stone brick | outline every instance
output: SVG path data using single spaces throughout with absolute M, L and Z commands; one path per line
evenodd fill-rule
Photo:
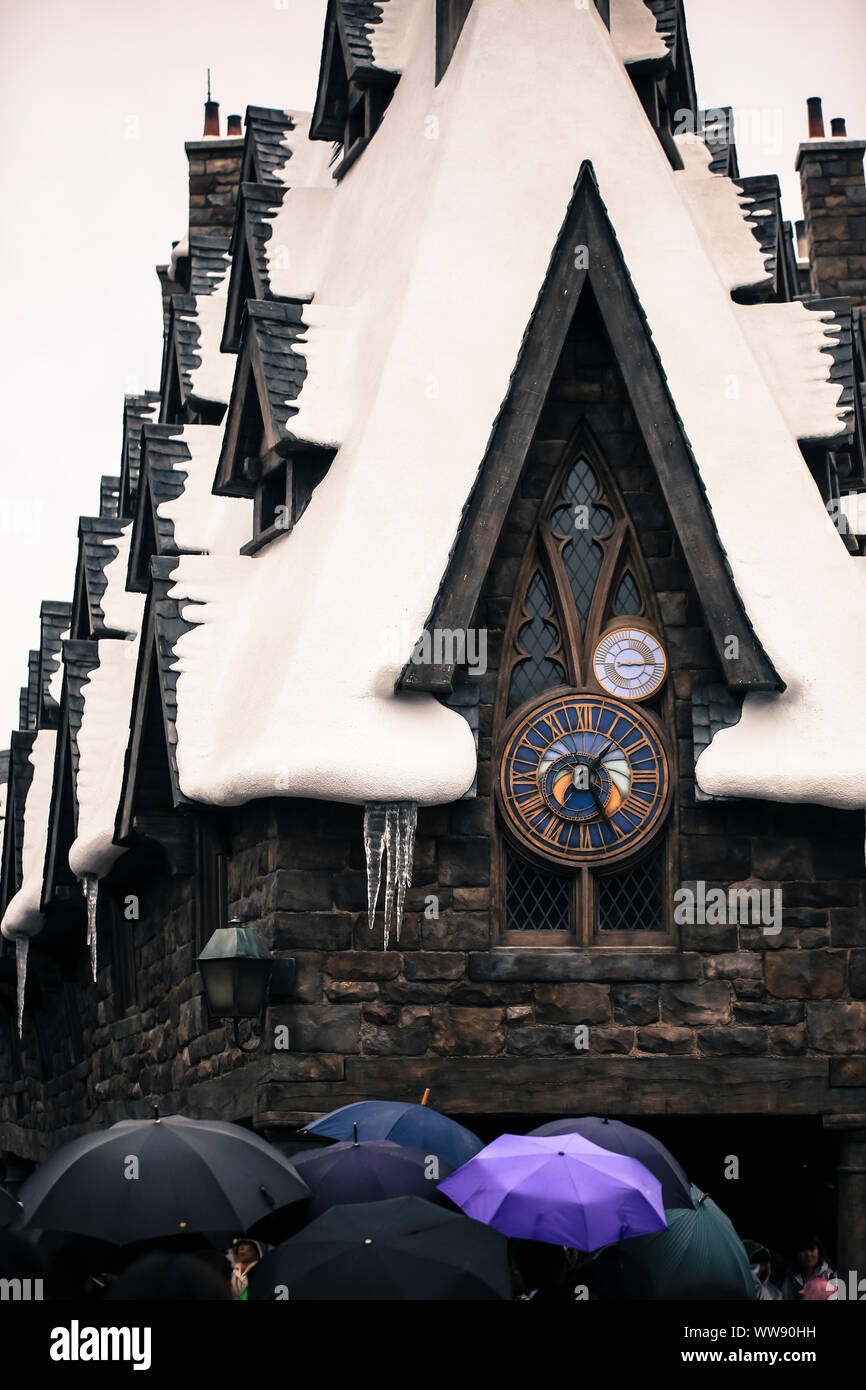
M 752 855 L 753 871 L 756 877 L 769 880 L 787 880 L 808 877 L 813 871 L 812 849 L 810 841 L 804 838 L 798 839 L 762 837 L 753 842 Z
M 734 1018 L 738 1023 L 759 1025 L 792 1025 L 802 1021 L 804 1014 L 804 1004 L 799 1001 L 794 1000 L 785 1002 L 745 1001 L 734 1005 Z
M 449 980 L 435 981 L 408 981 L 398 979 L 384 983 L 381 987 L 381 995 L 389 1001 L 402 1004 L 443 1002 L 450 999 L 458 987 L 458 982 Z
M 661 986 L 662 1017 L 664 1021 L 694 1025 L 700 1025 L 726 1022 L 730 1018 L 731 1000 L 731 986 L 722 982 L 699 981 L 667 984 Z
M 271 1014 L 274 1024 L 284 1023 L 289 1027 L 292 1050 L 304 1052 L 325 1052 L 356 1053 L 359 1049 L 359 1037 L 361 1022 L 359 1004 L 333 1004 L 313 1005 L 299 1004 L 272 1009 Z
M 441 951 L 437 952 L 419 952 L 407 952 L 404 958 L 404 975 L 407 980 L 462 979 L 465 970 L 466 958 L 464 954 Z
M 490 846 L 487 837 L 465 838 L 443 837 L 440 843 L 440 866 L 441 880 L 443 884 L 457 886 L 479 886 L 488 884 L 490 875 Z
M 586 1049 L 581 1052 L 575 1049 L 575 1028 L 568 1025 L 536 1025 L 525 1023 L 517 1027 L 510 1027 L 507 1034 L 506 1051 L 513 1055 L 538 1057 L 567 1055 L 574 1056 L 586 1055 Z
M 324 962 L 324 972 L 334 979 L 357 980 L 387 980 L 394 979 L 399 975 L 401 966 L 401 956 L 397 953 L 374 950 L 352 950 L 326 956 Z
M 328 985 L 325 991 L 326 997 L 330 1002 L 346 1002 L 351 1001 L 368 1002 L 378 997 L 379 991 L 379 985 L 374 981 L 336 981 Z
M 367 909 L 367 886 L 366 875 L 360 871 L 345 871 L 335 875 L 333 879 L 333 898 L 335 906 L 340 909 L 357 912 Z
M 701 836 L 683 837 L 681 844 L 680 867 L 683 879 L 689 881 L 700 880 L 728 885 L 747 877 L 751 869 L 751 841 L 744 837 Z
M 444 1055 L 477 1056 L 494 1054 L 502 1051 L 505 1042 L 504 1009 L 489 1008 L 449 1007 L 445 1006 L 434 1011 L 431 1045 L 434 1052 Z
M 678 953 L 663 953 L 574 950 L 538 951 L 530 949 L 510 950 L 504 949 L 488 953 L 472 953 L 469 958 L 469 975 L 471 979 L 498 981 L 578 981 L 582 980 L 635 982 L 649 980 L 695 980 L 699 971 L 699 958 Z
M 594 1026 L 589 1028 L 589 1055 L 628 1055 L 634 1050 L 636 1029 L 627 1027 L 605 1026 L 598 1027 Z
M 309 949 L 338 950 L 351 948 L 352 939 L 352 918 L 347 914 L 334 913 L 308 914 L 279 913 L 263 921 L 261 931 L 273 949 L 291 953 L 293 949 Z
M 656 1022 L 659 1017 L 659 992 L 657 986 L 650 984 L 618 984 L 611 988 L 614 1022 L 620 1024 L 644 1024 Z
M 637 1029 L 637 1051 L 663 1055 L 676 1055 L 689 1054 L 694 1051 L 695 1034 L 691 1029 L 667 1024 L 657 1024 L 650 1027 Z
M 716 953 L 721 952 L 735 953 L 738 943 L 737 927 L 729 925 L 700 923 L 689 924 L 685 922 L 680 928 L 682 946 L 684 950 Z
M 849 958 L 848 972 L 849 982 L 849 990 L 852 995 L 858 997 L 866 997 L 866 949 L 851 950 Z
M 766 958 L 765 976 L 767 987 L 771 994 L 779 998 L 820 998 L 837 997 L 843 993 L 845 985 L 845 953 L 819 950 L 801 950 L 797 951 L 782 951 Z
M 280 1057 L 278 1066 L 272 1076 L 272 1080 L 317 1081 L 341 1081 L 344 1077 L 344 1061 L 341 1055 L 324 1053 L 302 1054 L 289 1051 L 284 1054 L 274 1054 Z
M 430 1029 L 426 1024 L 418 1023 L 408 1026 L 389 1026 L 379 1027 L 364 1022 L 361 1027 L 361 1043 L 364 1054 L 383 1056 L 421 1056 L 426 1053 L 430 1042 Z
M 752 952 L 731 952 L 727 954 L 705 958 L 702 963 L 704 977 L 708 979 L 738 980 L 747 979 L 761 979 L 763 972 L 763 958 Z
M 490 921 L 486 913 L 469 913 L 448 912 L 436 919 L 421 918 L 421 937 L 424 950 L 467 951 L 484 950 L 490 943 Z
M 604 1023 L 611 1021 L 610 986 L 599 984 L 570 983 L 552 984 L 540 983 L 535 988 L 536 1014 L 539 1023 L 553 1023 L 562 1022 L 572 1024 Z
M 781 1026 L 768 1028 L 769 1050 L 772 1055 L 785 1056 L 803 1055 L 807 1049 L 806 1024 L 802 1023 L 791 1027 Z
M 278 870 L 265 878 L 264 893 L 265 910 L 269 912 L 278 911 L 297 911 L 304 912 L 329 909 L 332 905 L 331 879 L 329 874 L 295 870 Z
M 729 1026 L 702 1030 L 698 1035 L 699 1050 L 707 1055 L 720 1056 L 726 1055 L 757 1056 L 767 1053 L 768 1043 L 766 1030 L 758 1028 Z
M 809 1002 L 806 1007 L 807 1036 L 810 1047 L 822 1053 L 841 1054 L 860 1053 L 864 1051 L 864 1040 L 866 1036 L 866 1003 L 855 1001 Z
M 866 911 L 861 907 L 837 907 L 831 909 L 830 917 L 831 923 L 831 939 L 834 947 L 866 947 Z

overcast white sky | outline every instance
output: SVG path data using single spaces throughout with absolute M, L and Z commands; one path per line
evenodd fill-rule
M 0 748 L 9 743 L 3 731 L 17 726 L 19 686 L 26 681 L 28 649 L 38 643 L 38 610 L 42 599 L 72 599 L 78 515 L 97 512 L 99 476 L 118 472 L 123 394 L 158 386 L 161 349 L 161 302 L 154 270 L 186 228 L 187 166 L 182 142 L 201 136 L 206 67 L 223 118 L 252 104 L 310 109 L 314 96 L 326 0 L 38 0 L 0 0 L 0 302 L 4 308 L 0 367 Z M 734 106 L 742 114 L 736 136 L 742 173 L 779 173 L 787 217 L 800 217 L 798 182 L 792 168 L 798 143 L 806 134 L 805 98 L 822 94 L 827 118 L 846 115 L 850 135 L 866 136 L 866 92 L 861 75 L 866 33 L 865 0 L 685 0 L 700 104 Z

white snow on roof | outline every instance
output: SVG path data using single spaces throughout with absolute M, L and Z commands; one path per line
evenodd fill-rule
M 330 141 L 310 141 L 309 132 L 312 116 L 309 112 L 290 110 L 286 113 L 292 117 L 294 128 L 286 132 L 280 143 L 284 149 L 291 151 L 291 156 L 276 174 L 280 182 L 291 187 L 326 187 L 334 184 L 331 168 L 333 151 Z
M 40 909 L 49 814 L 52 790 L 56 739 L 56 731 L 44 729 L 37 732 L 28 760 L 35 769 L 25 803 L 22 854 L 22 881 L 20 889 L 9 902 L 0 927 L 3 936 L 11 939 L 17 936 L 34 936 L 43 928 L 44 920 Z
M 92 670 L 82 689 L 84 708 L 78 737 L 79 765 L 76 785 L 78 804 L 78 834 L 69 851 L 69 866 L 78 878 L 88 874 L 102 878 L 125 850 L 113 843 L 115 819 L 123 778 L 124 760 L 130 729 L 130 713 L 136 669 L 139 637 L 130 640 L 104 639 L 98 643 L 99 666 Z
M 721 280 L 728 290 L 751 288 L 767 283 L 770 277 L 758 242 L 745 218 L 754 200 L 726 176 L 712 173 L 709 167 L 712 155 L 702 139 L 696 135 L 686 134 L 673 137 L 685 165 L 675 176 L 684 200 L 706 252 L 710 255 Z
M 214 497 L 211 491 L 217 467 L 223 431 L 213 426 L 185 425 L 180 436 L 189 449 L 191 457 L 188 461 L 176 460 L 173 471 L 185 476 L 182 493 L 173 501 L 160 503 L 157 508 L 158 515 L 173 522 L 175 542 L 180 550 L 203 551 L 214 554 L 235 554 L 252 536 L 252 503 L 250 499 Z
M 133 523 L 129 522 L 124 526 L 120 535 L 102 538 L 101 544 L 116 548 L 117 554 L 105 567 L 106 586 L 101 603 L 105 628 L 124 633 L 135 633 L 139 631 L 145 596 L 137 593 L 127 592 L 126 585 L 129 561 L 129 552 Z
M 380 6 L 382 18 L 380 23 L 364 25 L 373 51 L 375 66 L 389 72 L 400 72 L 409 53 L 412 34 L 412 23 L 423 1 L 415 0 L 386 0 Z
M 227 405 L 229 400 L 236 363 L 236 355 L 221 352 L 220 347 L 226 314 L 228 285 L 230 266 L 227 262 L 225 274 L 219 281 L 215 281 L 212 293 L 195 295 L 195 317 L 199 330 L 199 342 L 195 350 L 200 364 L 190 371 L 190 391 L 197 400 Z
M 433 5 L 428 5 L 382 127 L 305 236 L 322 246 L 315 297 L 336 323 L 341 312 L 361 317 L 359 365 L 347 403 L 344 442 L 297 528 L 251 558 L 181 557 L 173 588 L 195 628 L 178 640 L 178 759 L 182 791 L 193 798 L 225 805 L 276 793 L 352 801 L 408 799 L 429 803 L 460 797 L 475 776 L 474 742 L 467 722 L 429 697 L 392 692 L 407 652 L 384 651 L 393 632 L 419 633 L 431 606 L 568 206 L 581 160 L 591 160 L 710 501 L 722 543 L 759 638 L 788 686 L 784 694 L 748 696 L 740 723 L 718 734 L 697 765 L 707 792 L 866 806 L 866 733 L 848 718 L 866 684 L 866 649 L 849 641 L 866 617 L 866 573 L 833 526 L 729 289 L 766 278 L 749 228 L 734 234 L 736 201 L 720 230 L 709 211 L 735 190 L 703 195 L 697 176 L 673 172 L 594 6 L 478 0 L 440 86 L 433 85 Z M 827 661 L 827 652 L 845 650 L 845 663 Z M 435 115 L 436 139 L 423 137 Z
M 272 220 L 272 236 L 264 245 L 271 291 L 274 296 L 305 299 L 313 295 L 320 278 L 320 268 L 324 259 L 324 247 L 322 241 L 310 232 L 317 227 L 325 228 L 338 187 L 332 183 L 330 188 L 292 187 L 285 196 L 281 207 Z
M 794 437 L 802 441 L 830 439 L 844 433 L 850 422 L 838 407 L 844 386 L 828 378 L 835 361 L 827 350 L 839 340 L 833 312 L 808 309 L 801 301 L 734 306 L 759 364 L 784 412 Z
M 611 36 L 617 55 L 624 64 L 669 57 L 669 51 L 656 26 L 655 18 L 643 0 L 611 0 L 610 7 Z
M 62 659 L 59 659 L 56 670 L 52 674 L 49 680 L 48 692 L 51 699 L 60 705 L 62 689 L 64 669 Z M 62 633 L 60 639 L 61 643 L 70 638 L 70 630 L 68 629 Z

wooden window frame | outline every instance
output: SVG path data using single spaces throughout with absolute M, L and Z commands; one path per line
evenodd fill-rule
M 513 671 L 521 659 L 516 637 L 526 621 L 525 596 L 536 569 L 541 573 L 552 597 L 559 641 L 548 654 L 548 660 L 558 660 L 566 670 L 566 684 L 550 687 L 550 692 L 609 695 L 594 678 L 591 655 L 598 639 L 613 621 L 641 621 L 665 644 L 665 632 L 637 533 L 613 474 L 588 424 L 582 420 L 567 441 L 528 538 L 519 570 L 506 629 L 494 703 L 494 769 L 499 769 L 505 725 L 532 709 L 542 696 L 540 691 L 508 713 L 508 701 Z M 564 875 L 508 838 L 498 811 L 491 837 L 491 874 L 494 942 L 500 946 L 523 948 L 677 949 L 680 937 L 672 914 L 678 867 L 678 746 L 676 738 L 672 684 L 669 679 L 656 699 L 646 702 L 661 727 L 673 792 L 669 811 L 652 837 L 627 859 L 608 868 L 583 865 Z M 607 509 L 614 519 L 607 535 L 596 539 L 603 553 L 582 634 L 575 602 L 561 556 L 567 544 L 550 526 L 552 514 L 563 506 L 563 489 L 572 467 L 583 457 L 597 479 L 598 491 L 592 505 Z M 509 930 L 506 926 L 506 847 L 541 871 L 570 880 L 571 927 L 568 931 L 535 929 Z M 598 928 L 597 880 L 626 873 L 651 855 L 661 853 L 663 926 L 660 930 L 602 931 Z M 641 599 L 641 611 L 633 616 L 614 613 L 615 598 L 626 571 L 630 571 Z

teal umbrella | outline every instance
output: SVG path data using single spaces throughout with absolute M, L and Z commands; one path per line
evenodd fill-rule
M 632 1238 L 602 1251 L 587 1270 L 594 1291 L 606 1299 L 631 1301 L 696 1300 L 755 1300 L 756 1286 L 744 1247 L 731 1222 L 714 1201 L 693 1184 L 690 1188 L 692 1207 L 666 1209 L 667 1230 Z

